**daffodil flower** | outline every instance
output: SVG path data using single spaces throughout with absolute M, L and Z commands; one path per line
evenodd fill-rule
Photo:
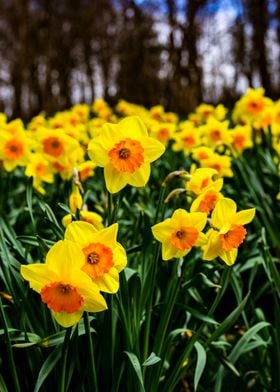
M 76 243 L 82 251 L 84 260 L 81 268 L 93 281 L 99 288 L 102 291 L 110 293 L 114 293 L 118 291 L 119 287 L 119 272 L 123 270 L 127 263 L 127 259 L 125 250 L 117 240 L 118 224 L 116 223 L 99 231 L 92 225 L 86 222 L 77 221 L 69 224 L 66 229 L 65 238 Z
M 168 260 L 172 258 L 177 258 L 182 257 L 189 253 L 193 246 L 202 246 L 206 241 L 205 235 L 201 232 L 206 224 L 208 214 L 200 212 L 194 212 L 190 213 L 182 209 L 177 209 L 173 214 L 171 218 L 169 218 L 162 222 L 157 224 L 152 227 L 152 232 L 155 238 L 162 243 L 162 256 L 163 260 Z
M 100 293 L 98 287 L 82 269 L 84 262 L 84 255 L 78 245 L 65 239 L 54 244 L 47 254 L 45 264 L 38 263 L 27 265 L 22 265 L 20 271 L 23 278 L 29 281 L 30 287 L 41 295 L 42 302 L 46 303 L 56 321 L 64 327 L 69 327 L 79 322 L 84 311 L 93 312 L 98 312 L 107 309 L 105 300 Z
M 108 123 L 104 124 L 100 135 L 90 141 L 88 148 L 88 153 L 91 159 L 97 166 L 104 167 L 104 172 L 106 187 L 110 193 L 116 193 L 128 184 L 137 187 L 143 187 L 147 182 L 150 175 L 150 163 L 159 158 L 163 153 L 165 149 L 163 144 L 148 135 L 146 127 L 140 118 L 136 116 L 132 116 L 124 119 L 117 124 L 112 124 Z
M 244 225 L 252 221 L 255 215 L 255 208 L 243 210 L 243 211 L 236 212 L 236 203 L 232 200 L 228 198 L 222 198 L 217 203 L 212 213 L 211 220 L 211 224 L 212 228 L 207 232 L 208 244 L 202 247 L 204 251 L 203 258 L 205 260 L 211 260 L 219 256 L 228 266 L 234 264 L 238 253 L 238 248 L 243 242 L 246 236 L 247 232 Z

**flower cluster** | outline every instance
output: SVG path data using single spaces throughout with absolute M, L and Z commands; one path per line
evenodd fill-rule
M 46 255 L 45 264 L 39 263 L 21 266 L 21 274 L 29 283 L 31 288 L 40 294 L 42 301 L 47 305 L 56 321 L 64 327 L 70 327 L 79 321 L 84 311 L 91 312 L 98 312 L 107 309 L 106 301 L 100 292 L 115 293 L 119 290 L 119 273 L 125 268 L 127 261 L 126 252 L 117 240 L 118 224 L 114 224 L 98 231 L 91 223 L 77 221 L 68 224 L 64 239 L 54 244 Z
M 203 253 L 202 258 L 205 260 L 212 260 L 219 257 L 228 265 L 233 265 L 236 259 L 239 247 L 243 242 L 247 233 L 244 225 L 252 221 L 255 214 L 254 208 L 236 212 L 236 205 L 234 201 L 228 198 L 221 198 L 216 204 L 212 212 L 210 220 L 210 227 L 205 235 L 202 231 L 206 225 L 207 221 L 207 214 L 202 212 L 191 212 L 181 209 L 177 209 L 171 217 L 153 226 L 152 231 L 155 238 L 162 243 L 162 256 L 163 260 L 182 257 L 188 254 L 193 247 L 201 247 Z
M 6 171 L 13 171 L 19 166 L 24 168 L 26 176 L 33 177 L 33 184 L 37 191 L 44 194 L 46 184 L 52 184 L 56 175 L 65 180 L 71 179 L 74 167 L 78 170 L 82 182 L 94 175 L 94 169 L 98 166 L 104 167 L 106 184 L 111 193 L 118 192 L 124 185 L 143 186 L 149 176 L 150 164 L 162 154 L 165 146 L 171 145 L 171 149 L 176 153 L 181 152 L 190 157 L 201 167 L 214 168 L 220 177 L 233 177 L 232 158 L 237 157 L 245 150 L 253 147 L 254 141 L 260 141 L 260 130 L 272 133 L 272 145 L 279 154 L 280 148 L 280 101 L 273 101 L 265 96 L 264 88 L 254 89 L 250 88 L 236 103 L 232 115 L 228 117 L 228 109 L 221 104 L 216 106 L 203 103 L 190 113 L 186 120 L 180 121 L 178 115 L 172 112 L 166 112 L 162 106 L 158 105 L 148 109 L 122 100 L 112 109 L 103 99 L 96 99 L 91 106 L 84 104 L 75 105 L 70 110 L 56 113 L 53 117 L 48 118 L 43 115 L 36 116 L 25 126 L 20 119 L 8 121 L 5 115 L 0 113 L 0 163 Z

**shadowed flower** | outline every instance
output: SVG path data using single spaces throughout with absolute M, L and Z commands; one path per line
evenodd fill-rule
M 182 257 L 189 253 L 193 246 L 202 246 L 205 242 L 205 235 L 201 232 L 206 224 L 207 218 L 207 214 L 200 212 L 196 212 L 190 213 L 182 209 L 177 209 L 173 214 L 171 218 L 169 218 L 162 222 L 157 224 L 152 227 L 152 232 L 155 238 L 162 243 L 162 256 L 163 260 L 168 260 L 174 257 L 177 258 Z
M 77 221 L 69 224 L 66 229 L 65 238 L 78 244 L 84 255 L 84 262 L 82 266 L 82 270 L 87 273 L 98 286 L 101 291 L 112 293 L 118 292 L 119 287 L 119 272 L 125 268 L 127 262 L 126 253 L 123 247 L 117 241 L 118 224 L 116 223 L 106 228 L 99 231 L 92 225 L 86 222 Z
M 126 118 L 117 124 L 112 124 L 108 123 L 104 124 L 100 135 L 89 142 L 88 151 L 89 155 L 93 162 L 99 166 L 104 167 L 104 173 L 107 190 L 111 193 L 116 193 L 128 184 L 137 187 L 143 187 L 147 182 L 150 175 L 150 163 L 159 158 L 164 153 L 164 146 L 158 141 L 153 138 L 148 136 L 147 130 L 141 119 L 135 116 Z
M 64 240 L 56 243 L 49 251 L 47 255 L 45 264 L 21 265 L 21 274 L 29 283 L 31 288 L 40 294 L 43 302 L 46 303 L 56 321 L 64 327 L 69 327 L 79 322 L 84 311 L 93 312 L 98 312 L 107 309 L 107 305 L 98 288 L 92 281 L 87 274 L 81 270 L 84 260 L 84 255 L 78 245 L 68 240 Z

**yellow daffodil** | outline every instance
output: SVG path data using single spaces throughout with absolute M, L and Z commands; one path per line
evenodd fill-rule
M 223 155 L 220 155 L 216 153 L 212 153 L 214 154 L 208 159 L 204 159 L 200 162 L 202 167 L 212 168 L 216 170 L 217 172 L 217 176 L 220 177 L 232 177 L 233 173 L 231 167 L 231 157 Z
M 40 154 L 38 154 L 34 153 L 30 155 L 30 158 L 25 170 L 25 175 L 28 177 L 33 177 L 33 184 L 34 188 L 38 191 L 43 194 L 45 194 L 45 190 L 42 186 L 42 182 L 53 183 L 54 181 L 54 173 L 48 161 Z
M 21 265 L 21 274 L 29 283 L 31 288 L 40 294 L 43 302 L 46 303 L 56 321 L 64 327 L 69 327 L 79 322 L 84 311 L 93 312 L 98 312 L 107 309 L 107 305 L 98 288 L 86 273 L 81 270 L 84 263 L 84 255 L 79 246 L 71 241 L 65 240 L 56 243 L 49 251 L 46 257 L 46 262 L 42 264 Z
M 239 153 L 243 151 L 243 150 L 247 148 L 251 148 L 253 146 L 252 137 L 252 130 L 251 126 L 247 125 L 236 125 L 230 132 L 231 137 L 232 141 L 232 146 L 234 150 L 235 151 Z
M 228 198 L 222 198 L 217 203 L 212 213 L 211 220 L 211 224 L 212 228 L 207 232 L 208 244 L 202 247 L 204 251 L 203 258 L 205 260 L 211 260 L 219 256 L 228 266 L 234 264 L 238 252 L 238 248 L 243 242 L 246 236 L 247 232 L 243 226 L 253 220 L 255 213 L 255 208 L 245 210 L 236 212 L 236 203 L 232 200 Z
M 30 141 L 26 134 L 26 132 L 22 130 L 18 130 L 13 133 L 2 129 L 0 136 L 0 158 L 3 162 L 4 169 L 9 172 L 13 170 L 18 166 L 24 166 L 28 163 L 30 152 Z
M 200 146 L 200 147 L 193 148 L 191 152 L 192 154 L 193 159 L 194 159 L 199 162 L 201 162 L 206 159 L 210 159 L 215 154 L 212 148 L 204 146 Z
M 190 192 L 192 192 L 196 195 L 200 195 L 209 185 L 213 183 L 213 176 L 217 174 L 216 170 L 212 168 L 197 168 L 193 165 L 191 168 L 190 175 L 190 179 L 187 181 L 186 186 L 186 190 Z
M 179 129 L 180 127 L 180 132 L 174 133 L 173 138 L 175 142 L 172 146 L 172 150 L 175 151 L 179 151 L 183 150 L 184 154 L 187 156 L 189 155 L 193 148 L 197 147 L 201 142 L 200 139 L 200 132 L 194 126 L 192 122 L 188 121 L 184 121 L 184 122 L 180 124 Z
M 229 122 L 227 121 L 220 122 L 214 118 L 209 118 L 209 120 L 207 120 L 206 124 L 199 127 L 199 129 L 203 138 L 205 144 L 214 147 L 220 144 L 230 144 L 231 139 L 230 136 L 228 129 Z
M 69 224 L 66 229 L 65 236 L 66 239 L 76 242 L 82 251 L 84 256 L 84 261 L 82 269 L 98 286 L 101 291 L 112 293 L 118 292 L 119 284 L 119 272 L 123 270 L 127 263 L 127 259 L 125 250 L 117 240 L 118 224 L 116 223 L 99 231 L 92 225 L 86 222 L 77 221 Z
M 139 117 L 133 116 L 124 119 L 118 124 L 107 123 L 103 125 L 101 135 L 90 141 L 88 148 L 88 152 L 91 159 L 98 166 L 104 167 L 104 173 L 107 190 L 111 193 L 116 193 L 128 184 L 137 187 L 143 187 L 147 182 L 150 175 L 150 163 L 157 159 L 164 153 L 164 145 L 148 135 L 145 125 Z
M 161 142 L 162 143 L 166 145 L 173 137 L 174 134 L 176 130 L 176 125 L 173 123 L 164 123 L 155 121 L 151 124 L 150 129 L 150 135 Z
M 182 257 L 189 253 L 193 246 L 202 246 L 205 242 L 205 235 L 201 232 L 206 224 L 207 218 L 207 213 L 197 212 L 190 213 L 182 209 L 177 209 L 173 214 L 171 218 L 169 218 L 164 221 L 153 226 L 152 229 L 153 236 L 162 243 L 162 256 L 163 260 L 168 260 L 174 257 L 177 258 Z
M 242 124 L 252 124 L 258 117 L 262 113 L 264 109 L 273 104 L 272 100 L 264 96 L 265 90 L 262 88 L 254 89 L 249 87 L 246 92 L 235 104 L 232 117 L 233 117 L 234 122 Z
M 87 180 L 88 178 L 93 176 L 94 174 L 94 169 L 96 166 L 92 161 L 88 160 L 77 165 L 77 169 L 79 173 L 80 180 L 83 181 Z
M 220 191 L 223 185 L 223 179 L 218 179 L 203 189 L 203 190 L 193 202 L 190 208 L 190 212 L 201 211 L 199 212 L 204 212 L 208 214 L 212 211 L 216 204 L 219 199 L 223 197 L 222 193 Z

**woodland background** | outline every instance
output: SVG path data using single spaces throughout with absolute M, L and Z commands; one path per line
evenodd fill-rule
M 65 109 L 78 102 L 92 103 L 93 99 L 102 97 L 112 105 L 120 99 L 150 107 L 159 104 L 170 110 L 180 113 L 189 112 L 203 100 L 214 104 L 222 101 L 229 106 L 249 87 L 265 87 L 266 95 L 274 99 L 280 96 L 280 0 L 151 0 L 147 1 L 103 0 L 0 0 L 0 111 L 4 111 L 11 117 L 27 119 L 43 110 L 50 115 L 56 111 Z

